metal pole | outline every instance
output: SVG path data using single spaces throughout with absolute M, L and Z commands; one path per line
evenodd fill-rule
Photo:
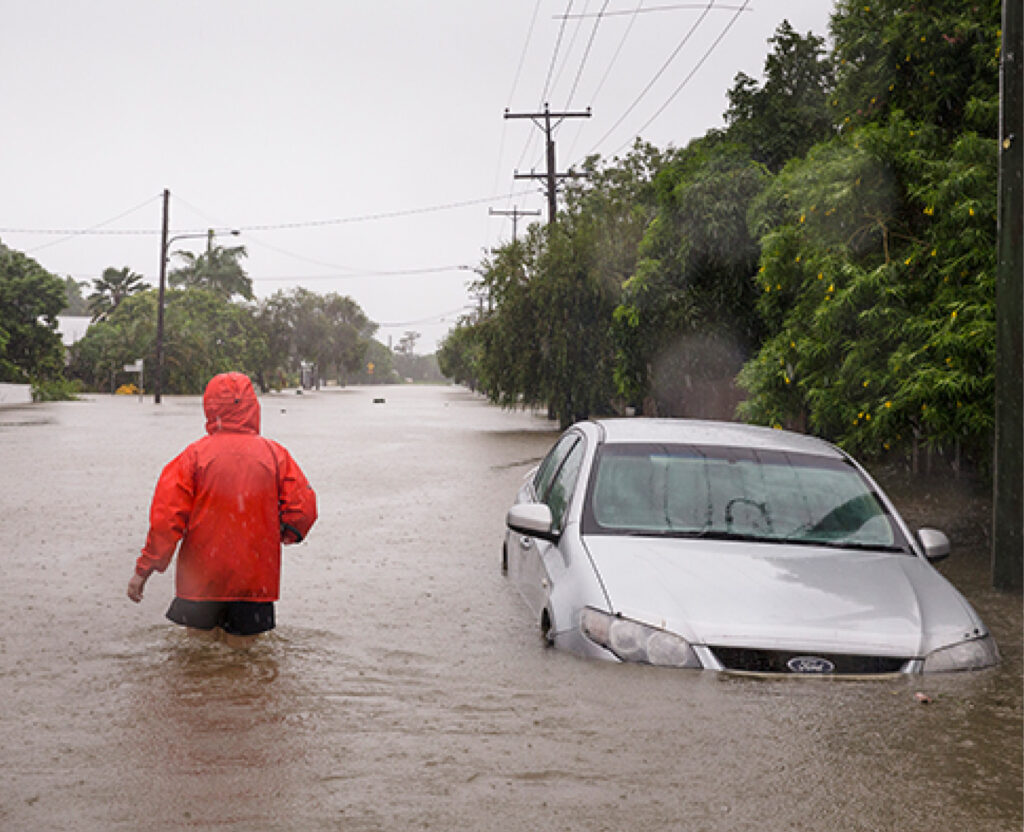
M 1024 582 L 1024 411 L 1024 303 L 1024 205 L 1024 20 L 1024 6 L 1020 0 L 1003 0 L 1000 94 L 999 176 L 996 296 L 995 440 L 993 490 L 992 579 L 994 588 L 1020 591 Z
M 164 301 L 165 293 L 169 211 L 169 189 L 164 189 L 163 194 L 163 210 L 159 270 L 158 306 L 157 313 L 156 350 L 156 374 L 154 380 L 154 404 L 161 404 L 163 370 Z

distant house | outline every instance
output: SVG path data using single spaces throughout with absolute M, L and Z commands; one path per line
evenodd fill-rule
M 57 329 L 62 339 L 63 345 L 67 348 L 83 338 L 91 322 L 90 316 L 57 316 L 58 325 Z

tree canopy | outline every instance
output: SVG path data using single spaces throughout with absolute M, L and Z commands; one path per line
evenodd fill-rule
M 135 273 L 128 267 L 117 269 L 111 267 L 105 269 L 101 277 L 93 280 L 93 290 L 87 298 L 89 311 L 93 322 L 108 317 L 124 299 L 133 294 L 148 288 L 141 275 Z
M 219 372 L 242 371 L 252 376 L 264 389 L 296 382 L 303 361 L 316 365 L 320 377 L 344 379 L 361 369 L 363 357 L 375 327 L 352 299 L 334 294 L 320 295 L 301 289 L 278 293 L 257 305 L 233 302 L 211 289 L 194 287 L 168 290 L 165 299 L 164 354 L 165 379 L 162 388 L 169 393 L 200 393 L 211 376 Z M 149 290 L 132 294 L 104 319 L 92 325 L 84 337 L 70 349 L 69 374 L 90 388 L 111 391 L 121 383 L 124 365 L 142 358 L 147 368 L 156 368 L 155 340 L 157 291 Z
M 633 409 L 663 415 L 698 414 L 715 388 L 735 390 L 741 419 L 809 430 L 869 456 L 931 448 L 985 465 L 993 423 L 995 221 L 1000 3 L 886 1 L 868 4 L 838 0 L 831 22 L 832 48 L 811 32 L 801 36 L 784 21 L 775 32 L 761 82 L 739 73 L 729 94 L 725 125 L 679 149 L 658 150 L 639 144 L 624 158 L 587 160 L 587 178 L 569 187 L 553 230 L 533 225 L 524 239 L 498 247 L 482 262 L 477 287 L 488 297 L 488 308 L 465 318 L 440 346 L 441 368 L 506 405 L 546 405 L 563 424 L 581 416 Z
M 64 281 L 43 269 L 36 261 L 23 254 L 8 248 L 0 242 L 0 381 L 22 383 L 59 378 L 63 368 L 63 348 L 57 329 L 57 317 L 64 307 L 66 298 Z
M 248 255 L 245 246 L 224 247 L 211 244 L 205 252 L 197 255 L 188 251 L 176 251 L 173 256 L 178 258 L 180 265 L 170 272 L 167 279 L 172 287 L 208 289 L 227 299 L 237 296 L 250 301 L 254 299 L 252 283 L 240 262 Z

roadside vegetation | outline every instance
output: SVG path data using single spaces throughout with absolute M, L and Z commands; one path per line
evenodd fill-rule
M 524 238 L 492 251 L 481 265 L 477 287 L 487 302 L 451 332 L 437 353 L 442 371 L 506 406 L 543 406 L 564 425 L 586 415 L 632 412 L 654 415 L 714 415 L 813 432 L 867 457 L 944 455 L 954 467 L 989 464 L 994 405 L 994 302 L 1000 2 L 838 2 L 831 22 L 831 47 L 811 33 L 802 36 L 784 22 L 777 28 L 760 82 L 740 73 L 729 91 L 725 125 L 679 148 L 660 149 L 638 142 L 625 157 L 587 159 L 584 179 L 571 180 L 554 228 L 535 223 Z
M 265 389 L 297 383 L 303 367 L 314 367 L 318 378 L 365 383 L 437 379 L 437 369 L 506 406 L 543 407 L 564 426 L 585 416 L 616 413 L 721 417 L 810 431 L 868 458 L 946 458 L 955 468 L 988 466 L 994 415 L 994 300 L 1000 2 L 837 1 L 829 41 L 779 25 L 760 80 L 739 73 L 729 93 L 724 125 L 681 147 L 657 148 L 639 141 L 623 157 L 586 159 L 583 178 L 568 180 L 555 226 L 535 223 L 520 239 L 491 251 L 478 268 L 480 307 L 449 333 L 433 361 L 414 355 L 415 332 L 393 349 L 374 340 L 375 326 L 352 298 L 297 288 L 257 301 L 243 266 L 245 247 L 212 247 L 203 255 L 179 255 L 165 296 L 164 391 L 196 394 L 214 372 L 242 369 Z M 0 381 L 31 383 L 38 398 L 62 398 L 84 389 L 110 392 L 139 378 L 123 369 L 140 358 L 154 369 L 157 291 L 128 268 L 109 268 L 89 285 L 51 275 L 32 259 L 0 244 Z M 66 351 L 56 330 L 60 313 L 90 314 L 94 322 L 84 337 Z
M 164 391 L 173 394 L 199 394 L 212 374 L 236 370 L 248 373 L 264 389 L 299 384 L 303 367 L 311 368 L 318 380 L 386 382 L 398 379 L 390 350 L 372 339 L 376 328 L 353 299 L 333 293 L 322 295 L 299 288 L 256 301 L 242 263 L 246 249 L 214 247 L 204 255 L 182 257 L 182 264 L 170 272 L 164 312 Z M 146 386 L 151 388 L 156 362 L 157 290 L 128 268 L 109 268 L 89 285 L 51 275 L 32 259 L 0 244 L 0 381 L 31 384 L 35 400 L 67 399 L 84 390 L 111 392 L 140 379 L 123 368 L 143 358 Z M 84 337 L 65 350 L 57 329 L 57 317 L 61 314 L 89 314 L 93 321 Z M 371 360 L 375 372 L 366 373 Z

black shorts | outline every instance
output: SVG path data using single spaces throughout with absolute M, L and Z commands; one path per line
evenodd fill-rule
M 193 601 L 175 597 L 166 613 L 166 617 L 173 622 L 188 627 L 203 630 L 211 630 L 219 626 L 225 633 L 242 636 L 254 635 L 271 630 L 275 627 L 274 602 L 222 601 Z

